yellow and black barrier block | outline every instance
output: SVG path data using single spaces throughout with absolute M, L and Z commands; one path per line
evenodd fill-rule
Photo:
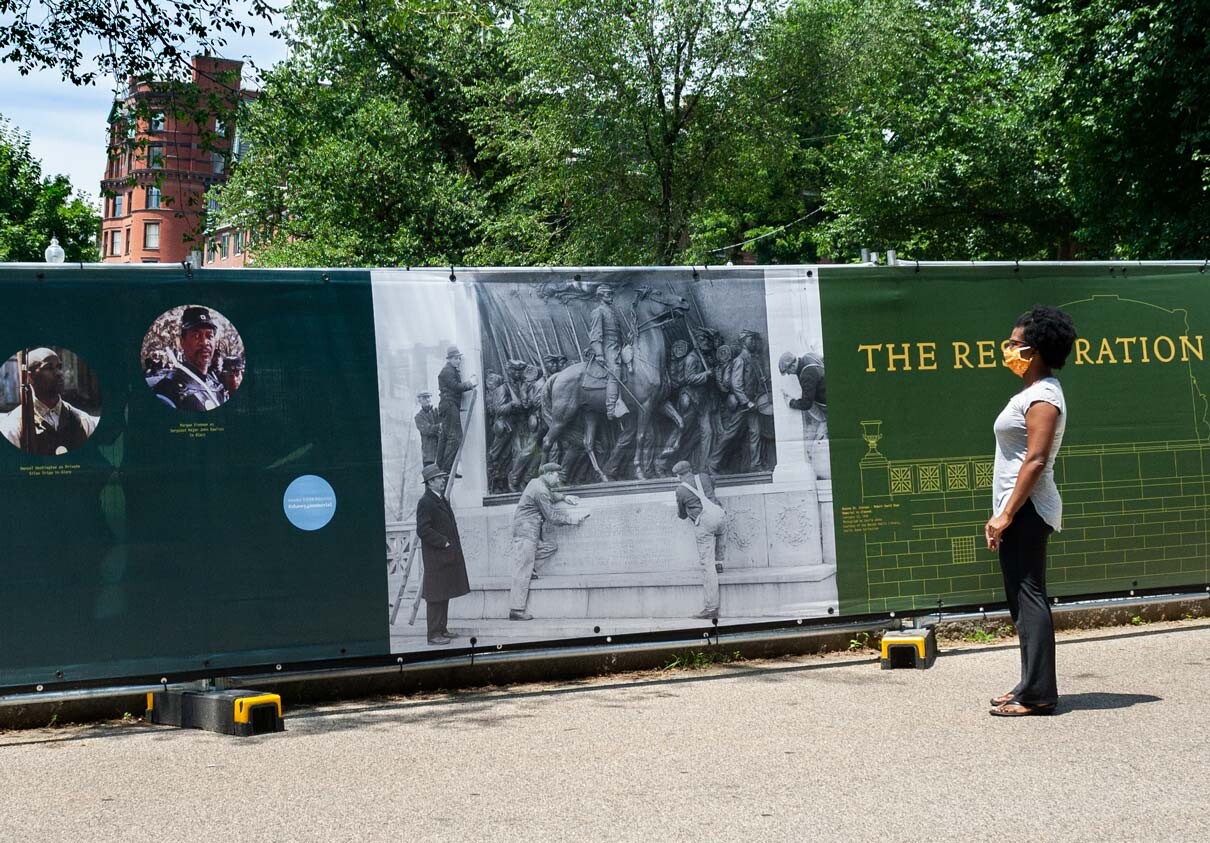
M 885 670 L 905 667 L 924 669 L 931 667 L 935 661 L 938 651 L 933 626 L 920 629 L 909 629 L 885 632 L 881 640 L 881 668 Z
M 169 690 L 147 693 L 146 722 L 185 728 L 196 728 L 229 735 L 246 736 L 284 731 L 280 696 L 253 690 L 228 689 L 224 690 Z

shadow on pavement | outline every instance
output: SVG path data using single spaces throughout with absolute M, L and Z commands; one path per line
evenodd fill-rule
M 1128 708 L 1138 704 L 1162 701 L 1162 698 L 1152 695 L 1099 692 L 1062 695 L 1054 715 L 1059 716 L 1067 713 L 1083 710 L 1104 710 Z

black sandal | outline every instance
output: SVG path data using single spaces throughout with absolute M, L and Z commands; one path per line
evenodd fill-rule
M 993 708 L 988 712 L 993 716 L 1004 717 L 1049 716 L 1055 713 L 1055 704 L 1039 705 L 1034 705 L 1015 700 Z M 1016 711 L 1009 707 L 1015 707 Z

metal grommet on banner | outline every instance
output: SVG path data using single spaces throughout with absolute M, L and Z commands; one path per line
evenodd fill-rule
M 1015 260 L 1014 270 L 1013 268 L 1014 273 L 1018 273 L 1020 269 L 1020 263 L 1019 259 Z
M 915 267 L 914 272 L 917 273 L 921 273 L 920 262 L 918 259 L 915 262 Z
M 700 279 L 696 267 L 692 267 L 692 280 L 697 283 Z
M 454 265 L 451 265 L 450 270 L 449 281 L 452 283 L 457 281 Z
M 192 279 L 192 266 L 188 260 L 182 260 L 181 263 L 184 273 L 187 279 Z
M 324 272 L 320 274 L 322 280 L 325 284 L 330 283 L 330 273 Z
M 1200 269 L 1199 268 L 1199 273 L 1204 274 L 1210 266 L 1210 259 L 1209 257 Z

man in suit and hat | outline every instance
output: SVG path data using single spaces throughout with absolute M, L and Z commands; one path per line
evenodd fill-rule
M 720 592 L 718 576 L 722 571 L 726 545 L 724 513 L 715 493 L 713 478 L 707 473 L 694 474 L 689 462 L 682 460 L 672 468 L 679 482 L 675 492 L 678 510 L 678 518 L 689 521 L 693 524 L 698 556 L 704 579 L 704 609 L 693 617 L 700 619 L 718 619 L 720 606 Z
M 224 402 L 222 384 L 211 369 L 216 354 L 219 327 L 206 307 L 187 306 L 180 317 L 179 332 L 182 360 L 174 364 L 172 372 L 154 384 L 154 392 L 163 401 L 176 409 L 194 412 L 208 411 L 216 408 Z
M 464 557 L 455 516 L 448 500 L 444 495 L 449 474 L 436 465 L 428 465 L 423 468 L 422 475 L 426 489 L 417 504 L 416 528 L 421 544 L 423 567 L 421 595 L 426 601 L 427 638 L 429 645 L 448 645 L 452 639 L 459 637 L 448 629 L 448 605 L 450 599 L 467 594 L 470 590 Z
M 422 465 L 427 466 L 435 463 L 438 450 L 438 445 L 440 426 L 440 419 L 437 411 L 431 404 L 431 391 L 421 391 L 416 395 L 420 408 L 414 418 L 415 425 L 420 435 L 421 443 Z
M 463 439 L 462 423 L 460 414 L 463 394 L 477 387 L 477 378 L 473 375 L 467 380 L 463 380 L 461 374 L 463 358 L 457 346 L 452 345 L 447 348 L 446 362 L 438 376 L 438 383 L 440 400 L 438 410 L 440 425 L 436 462 L 447 473 L 453 469 L 454 460 Z
M 22 436 L 25 432 L 22 419 L 23 408 L 20 404 L 0 419 L 0 433 L 13 445 L 39 455 L 52 455 L 63 454 L 80 446 L 91 436 L 99 422 L 98 418 L 74 407 L 61 397 L 66 385 L 65 370 L 60 356 L 51 349 L 42 347 L 32 350 L 26 356 L 26 366 L 32 391 L 32 408 L 33 430 L 31 436 Z
M 613 288 L 607 284 L 600 284 L 595 292 L 599 303 L 591 313 L 588 332 L 592 355 L 598 367 L 603 367 L 605 374 L 605 406 L 607 419 L 619 419 L 629 413 L 625 403 L 619 401 L 621 370 L 621 353 L 623 344 L 623 333 L 621 319 L 613 304 L 614 298 Z
M 558 549 L 557 544 L 543 538 L 543 523 L 548 523 L 579 526 L 590 515 L 588 511 L 572 514 L 556 506 L 559 502 L 575 507 L 579 502 L 579 498 L 559 492 L 561 465 L 552 462 L 541 465 L 539 476 L 528 482 L 514 510 L 512 526 L 514 562 L 513 580 L 511 589 L 509 620 L 529 621 L 533 617 L 526 611 L 531 579 L 536 578 L 535 569 L 538 560 L 548 560 Z

